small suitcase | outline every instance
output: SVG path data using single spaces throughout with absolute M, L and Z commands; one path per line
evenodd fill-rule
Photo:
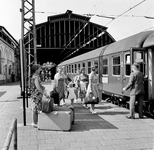
M 42 112 L 45 113 L 49 113 L 53 111 L 53 101 L 55 101 L 51 98 L 49 99 L 45 98 L 47 99 L 42 99 Z
M 52 130 L 69 131 L 71 128 L 73 114 L 72 111 L 68 108 L 59 107 L 55 107 L 53 111 L 52 112 L 47 114 L 43 113 L 38 114 L 38 129 L 47 130 Z
M 59 96 L 58 92 L 57 92 L 54 90 L 50 92 L 50 97 L 54 99 L 54 104 L 58 104 L 59 106 L 60 103 Z

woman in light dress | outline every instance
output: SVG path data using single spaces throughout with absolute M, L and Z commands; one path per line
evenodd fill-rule
M 87 90 L 86 97 L 88 97 L 91 92 L 92 92 L 95 98 L 98 99 L 99 102 L 99 95 L 98 80 L 98 74 L 97 76 L 98 67 L 97 66 L 93 66 L 92 69 L 92 71 L 89 75 L 89 82 Z M 95 104 L 91 104 L 91 111 L 92 113 L 96 113 L 95 109 L 94 111 Z

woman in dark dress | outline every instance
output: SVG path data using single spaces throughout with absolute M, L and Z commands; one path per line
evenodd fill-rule
M 85 74 L 85 68 L 82 68 L 81 70 L 81 74 L 79 76 L 80 85 L 79 96 L 81 99 L 81 103 L 85 102 L 84 101 L 85 96 L 86 94 L 88 83 L 88 76 L 89 75 Z M 87 108 L 87 105 L 86 106 Z
M 66 77 L 63 73 L 63 68 L 62 67 L 58 67 L 57 70 L 57 72 L 54 77 L 54 89 L 58 92 L 59 96 L 59 100 L 63 99 L 63 104 L 65 104 L 65 96 L 66 82 Z

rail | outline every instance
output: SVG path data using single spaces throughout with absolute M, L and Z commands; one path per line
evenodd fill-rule
M 2 150 L 9 150 L 10 144 L 12 139 L 12 135 L 14 134 L 13 149 L 13 150 L 17 150 L 17 119 L 15 118 L 12 122 L 9 132 L 6 139 Z

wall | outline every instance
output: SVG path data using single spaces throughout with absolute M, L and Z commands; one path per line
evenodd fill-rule
M 0 38 L 0 83 L 6 82 L 10 80 L 12 70 L 13 71 L 15 72 L 15 68 L 14 63 L 15 65 L 14 61 L 15 63 L 14 54 L 14 49 L 9 46 Z

